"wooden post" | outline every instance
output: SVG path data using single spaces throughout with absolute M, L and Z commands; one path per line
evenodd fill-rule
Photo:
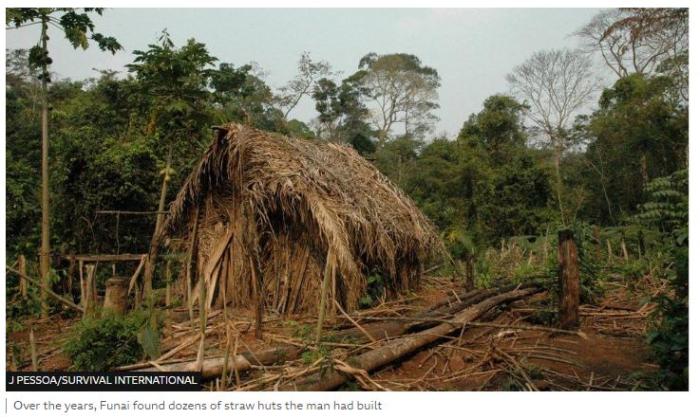
M 165 270 L 166 288 L 165 303 L 169 310 L 172 301 L 171 298 L 171 283 L 172 279 L 171 264 L 171 260 L 167 258 L 166 263 Z
M 194 221 L 187 252 L 185 268 L 185 274 L 187 298 L 189 318 L 191 322 L 194 320 L 193 311 L 193 304 L 192 283 L 193 279 L 192 268 L 193 255 L 196 248 L 197 237 L 199 217 L 199 205 L 197 205 L 193 217 Z
M 80 291 L 80 303 L 84 310 L 85 291 L 84 276 L 84 263 L 81 259 L 78 263 Z
M 600 227 L 596 225 L 593 228 L 593 234 L 595 242 L 595 258 L 597 262 L 600 262 L 601 258 L 601 234 Z
M 628 261 L 629 258 L 625 243 L 624 236 L 621 240 L 621 250 L 625 261 Z
M 18 260 L 18 269 L 21 274 L 25 276 L 27 275 L 26 266 L 26 259 L 24 255 L 19 255 Z M 19 288 L 22 298 L 25 299 L 27 298 L 27 282 L 24 277 L 20 276 Z
M 36 348 L 36 344 L 34 331 L 33 327 L 31 328 L 30 329 L 29 339 L 30 345 L 30 349 L 32 365 L 32 371 L 36 371 L 35 372 L 39 370 L 38 361 L 38 357 Z
M 331 270 L 331 290 L 330 294 L 331 298 L 331 301 L 337 301 L 336 288 L 337 288 L 336 277 L 336 267 L 333 263 Z M 335 324 L 336 318 L 336 303 L 331 302 L 329 320 L 330 318 L 331 323 Z
M 559 296 L 559 324 L 561 328 L 566 329 L 576 328 L 578 325 L 578 317 L 579 295 L 580 280 L 576 246 L 572 230 L 563 230 L 559 232 L 559 246 L 558 250 L 560 295 Z
M 645 246 L 645 242 L 644 235 L 641 229 L 638 232 L 638 248 L 639 258 L 641 258 L 645 255 L 646 251 Z
M 548 258 L 549 254 L 548 253 L 548 242 L 549 230 L 549 226 L 548 226 L 544 237 L 543 246 L 543 259 L 542 257 L 543 263 L 543 267 L 546 267 L 548 262 Z
M 607 248 L 608 252 L 608 262 L 612 261 L 613 254 L 611 245 L 610 240 L 606 239 Z
M 465 275 L 465 290 L 470 291 L 474 289 L 474 255 L 470 252 L 466 252 L 464 261 Z
M 94 312 L 95 302 L 95 298 L 94 291 L 95 287 L 94 283 L 95 279 L 95 264 L 89 264 L 85 266 L 86 272 L 85 280 L 83 282 L 83 293 L 84 298 L 81 302 L 84 310 L 84 317 L 90 315 Z
M 66 284 L 68 293 L 71 295 L 73 294 L 73 279 L 75 274 L 76 262 L 75 256 L 76 255 L 72 254 L 69 258 L 69 267 L 67 273 L 67 282 Z
M 316 344 L 320 343 L 322 333 L 323 323 L 325 318 L 326 304 L 328 296 L 328 290 L 331 279 L 332 265 L 333 263 L 331 250 L 329 246 L 321 289 L 320 290 L 320 300 L 316 333 L 316 338 L 315 340 Z

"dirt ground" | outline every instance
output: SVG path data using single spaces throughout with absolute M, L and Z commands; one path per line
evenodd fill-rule
M 347 390 L 456 390 L 460 391 L 497 390 L 640 390 L 640 376 L 655 370 L 656 366 L 650 363 L 645 337 L 648 316 L 654 306 L 642 303 L 642 297 L 624 285 L 611 284 L 597 304 L 580 306 L 580 332 L 576 334 L 527 328 L 541 326 L 550 327 L 546 320 L 548 294 L 544 292 L 489 312 L 478 321 L 499 327 L 469 327 L 370 375 L 373 385 L 350 383 L 341 388 Z M 220 310 L 209 314 L 205 358 L 220 356 L 226 349 L 233 350 L 232 333 L 236 335 L 235 352 L 255 351 L 282 343 L 308 344 L 308 335 L 316 321 L 309 317 L 280 318 L 270 315 L 266 318 L 264 340 L 255 340 L 250 311 L 232 310 L 224 313 Z M 34 329 L 35 343 L 40 371 L 67 370 L 71 362 L 62 351 L 62 347 L 76 318 L 67 319 L 56 316 L 47 319 L 25 320 L 22 330 L 8 333 L 8 370 L 31 370 L 30 329 Z M 449 297 L 455 297 L 459 291 L 459 284 L 446 278 L 435 278 L 428 281 L 419 292 L 354 314 L 355 320 L 361 324 L 368 317 L 406 317 Z M 160 364 L 197 359 L 198 345 L 194 336 L 198 332 L 187 320 L 187 313 L 181 309 L 172 312 L 166 322 L 161 344 L 164 355 Z M 228 386 L 216 381 L 214 389 L 227 390 L 255 390 L 268 389 L 260 383 L 277 368 L 300 369 L 308 366 L 308 360 L 298 360 L 284 365 L 256 368 L 240 376 Z M 339 315 L 334 328 L 353 328 L 352 324 Z M 336 344 L 330 355 L 343 355 L 343 344 Z M 229 321 L 222 320 L 225 313 Z

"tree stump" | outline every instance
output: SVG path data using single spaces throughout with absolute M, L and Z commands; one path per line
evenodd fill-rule
M 559 262 L 559 285 L 560 290 L 559 301 L 559 324 L 562 329 L 571 329 L 578 327 L 578 312 L 580 288 L 580 279 L 577 255 L 577 250 L 572 230 L 564 230 L 559 232 L 558 258 Z
M 104 311 L 109 310 L 121 315 L 126 313 L 128 308 L 128 291 L 129 279 L 124 277 L 112 277 L 106 281 L 106 289 L 103 307 Z

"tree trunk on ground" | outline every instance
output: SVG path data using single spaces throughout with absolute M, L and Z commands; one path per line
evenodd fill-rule
M 460 328 L 459 323 L 469 322 L 473 321 L 496 306 L 519 299 L 535 293 L 536 288 L 515 290 L 492 297 L 466 309 L 455 316 L 454 322 L 444 323 L 424 331 L 397 339 L 385 345 L 349 359 L 345 361 L 353 367 L 369 372 L 386 365 L 416 351 L 425 346 L 436 341 Z M 318 391 L 333 390 L 348 380 L 348 375 L 335 371 L 326 371 L 322 373 L 317 373 L 311 376 L 292 383 L 280 390 Z
M 578 315 L 580 279 L 578 266 L 577 251 L 572 231 L 568 230 L 559 231 L 559 282 L 560 286 L 559 305 L 559 319 L 560 327 L 564 329 L 571 329 L 578 327 Z
M 429 315 L 438 316 L 452 313 L 461 310 L 474 303 L 478 303 L 498 292 L 495 288 L 488 290 L 477 290 L 457 295 L 462 303 L 457 303 L 457 298 L 450 296 L 426 309 L 413 321 L 397 321 L 390 318 L 384 320 L 363 325 L 364 331 L 377 340 L 396 337 L 416 329 L 420 330 L 438 325 L 439 321 L 420 319 Z M 280 346 L 253 353 L 243 353 L 236 357 L 228 359 L 227 370 L 240 372 L 250 369 L 251 365 L 259 364 L 250 360 L 257 358 L 261 364 L 268 365 L 276 362 L 292 360 L 300 356 L 303 350 L 295 346 Z M 205 360 L 201 364 L 204 380 L 221 376 L 226 361 L 226 356 Z M 333 337 L 341 340 L 350 339 L 359 343 L 369 342 L 366 334 L 355 327 L 333 333 Z M 198 371 L 197 361 L 187 361 L 160 366 L 166 371 Z M 158 371 L 158 369 L 149 365 L 142 368 L 131 368 L 128 370 L 151 371 Z M 244 356 L 248 363 L 242 360 L 239 356 Z M 272 355 L 277 352 L 277 356 Z
M 280 346 L 256 352 L 246 352 L 229 358 L 228 363 L 226 368 L 228 372 L 235 371 L 244 371 L 249 370 L 251 366 L 270 365 L 297 358 L 303 350 L 301 347 L 291 346 Z M 200 366 L 197 361 L 164 365 L 158 368 L 152 367 L 138 371 L 155 372 L 161 371 L 168 372 L 199 372 L 201 366 L 202 379 L 206 380 L 218 377 L 221 377 L 225 364 L 224 357 L 219 358 L 209 359 L 203 360 Z

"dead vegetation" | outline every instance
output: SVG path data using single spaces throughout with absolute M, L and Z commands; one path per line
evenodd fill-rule
M 200 282 L 189 283 L 195 276 L 204 282 L 208 307 L 230 303 L 235 307 L 250 307 L 257 300 L 257 293 L 264 294 L 265 305 L 282 314 L 319 312 L 319 299 L 326 295 L 346 310 L 354 310 L 366 288 L 366 276 L 375 270 L 386 277 L 385 289 L 391 296 L 416 287 L 426 260 L 433 254 L 442 253 L 442 245 L 432 225 L 410 200 L 372 165 L 351 148 L 335 144 L 300 140 L 262 132 L 235 123 L 217 128 L 214 142 L 188 178 L 171 207 L 163 232 L 183 236 L 190 242 L 194 270 L 183 269 L 181 295 L 190 295 L 190 303 L 198 299 Z M 321 281 L 307 279 L 328 276 L 327 293 L 320 289 Z M 337 310 L 334 302 L 324 306 L 331 314 Z

